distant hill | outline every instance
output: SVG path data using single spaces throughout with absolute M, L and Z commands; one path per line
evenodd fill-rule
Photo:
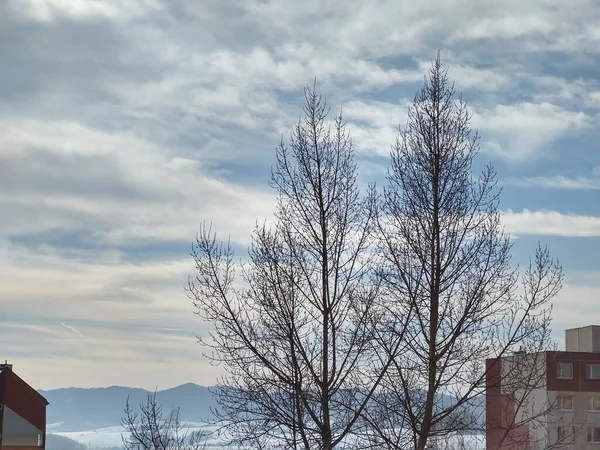
M 119 425 L 124 413 L 125 404 L 129 395 L 131 406 L 136 409 L 146 400 L 149 391 L 137 388 L 123 387 L 115 387 L 89 389 L 81 388 L 68 388 L 44 391 L 39 391 L 50 403 L 47 410 L 47 423 L 52 425 L 48 432 L 87 431 Z M 192 383 L 188 383 L 177 387 L 157 392 L 157 402 L 167 411 L 174 407 L 180 406 L 180 419 L 189 422 L 202 422 L 211 417 L 211 407 L 216 407 L 216 401 L 208 387 L 203 387 Z M 474 414 L 480 426 L 484 426 L 485 400 L 483 396 L 471 400 L 466 409 Z M 437 401 L 444 406 L 448 406 L 457 401 L 452 397 L 440 395 Z
M 50 431 L 82 431 L 119 425 L 124 413 L 125 404 L 129 395 L 131 406 L 137 409 L 141 402 L 145 402 L 149 391 L 137 388 L 113 386 L 115 387 L 84 389 L 86 388 L 67 388 L 43 391 L 39 391 L 50 403 L 47 409 L 47 424 L 56 424 Z M 185 421 L 200 422 L 210 416 L 210 407 L 217 405 L 209 389 L 192 383 L 188 383 L 177 387 L 157 392 L 157 401 L 167 411 L 172 407 L 180 406 L 180 418 Z
M 87 446 L 84 445 L 66 437 L 54 434 L 48 433 L 46 437 L 46 450 L 87 450 Z

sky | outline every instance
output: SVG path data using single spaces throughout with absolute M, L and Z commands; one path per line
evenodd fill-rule
M 238 248 L 246 248 L 255 222 L 272 218 L 274 199 L 268 180 L 277 145 L 301 113 L 303 87 L 314 81 L 336 112 L 343 107 L 363 180 L 382 180 L 399 125 L 406 122 L 406 110 L 437 50 L 473 114 L 472 125 L 482 137 L 477 166 L 493 163 L 504 190 L 500 204 L 504 225 L 514 238 L 514 263 L 526 264 L 538 242 L 548 246 L 565 270 L 565 284 L 553 307 L 553 336 L 563 349 L 564 329 L 600 323 L 600 54 L 600 4 L 595 0 L 508 0 L 503 2 L 463 0 L 398 1 L 318 0 L 2 0 L 0 8 L 0 357 L 14 364 L 14 370 L 34 387 L 43 389 L 121 385 L 162 389 L 189 382 L 211 386 L 222 369 L 208 365 L 195 336 L 207 332 L 183 289 L 194 270 L 190 247 L 202 221 L 210 221 L 223 239 L 229 236 Z

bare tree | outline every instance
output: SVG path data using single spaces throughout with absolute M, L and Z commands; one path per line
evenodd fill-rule
M 180 420 L 179 407 L 172 408 L 168 413 L 164 412 L 162 406 L 156 402 L 156 392 L 148 394 L 146 401 L 139 406 L 139 412 L 131 408 L 128 397 L 126 404 L 125 414 L 121 421 L 121 425 L 125 429 L 125 433 L 122 437 L 123 446 L 125 450 L 207 450 L 208 433 L 203 430 L 193 431 Z
M 393 355 L 393 364 L 380 387 L 385 395 L 373 397 L 372 407 L 365 411 L 365 420 L 374 432 L 371 439 L 381 448 L 428 448 L 439 438 L 482 430 L 482 419 L 475 414 L 474 402 L 481 401 L 486 389 L 486 378 L 494 364 L 485 365 L 488 359 L 507 357 L 521 349 L 528 356 L 510 368 L 504 363 L 502 370 L 502 395 L 514 397 L 512 417 L 502 428 L 502 440 L 526 434 L 529 439 L 553 405 L 533 405 L 529 394 L 544 386 L 545 350 L 551 347 L 550 313 L 551 301 L 562 285 L 562 269 L 545 248 L 539 247 L 529 267 L 522 272 L 510 264 L 512 243 L 500 224 L 499 192 L 493 167 L 489 166 L 477 177 L 472 174 L 472 166 L 479 149 L 477 135 L 470 130 L 470 115 L 462 97 L 457 98 L 438 54 L 420 91 L 410 107 L 407 126 L 402 129 L 392 152 L 387 186 L 384 191 L 378 223 L 382 255 L 386 258 L 381 270 L 382 289 L 390 292 L 392 317 L 401 324 L 387 328 L 404 342 L 400 345 L 388 336 L 379 339 L 386 356 Z
M 206 355 L 216 364 L 222 364 L 226 372 L 217 391 L 219 406 L 215 417 L 227 442 L 264 449 L 319 449 L 348 448 L 355 444 L 360 415 L 378 386 L 391 360 L 374 355 L 372 324 L 379 319 L 377 303 L 378 283 L 372 272 L 375 194 L 372 188 L 362 198 L 357 185 L 357 172 L 351 142 L 340 114 L 330 126 L 326 120 L 328 110 L 324 101 L 314 88 L 305 90 L 304 117 L 293 127 L 288 147 L 282 142 L 277 150 L 271 185 L 278 194 L 275 225 L 256 227 L 247 262 L 236 266 L 231 245 L 219 243 L 210 227 L 203 227 L 192 250 L 198 274 L 188 287 L 198 314 L 213 326 L 211 334 L 200 341 L 214 351 Z M 235 283 L 236 267 L 241 275 L 241 283 Z

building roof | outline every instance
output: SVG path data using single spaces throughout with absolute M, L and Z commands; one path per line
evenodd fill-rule
M 23 389 L 29 390 L 32 394 L 35 393 L 35 395 L 45 402 L 46 405 L 50 405 L 46 398 L 17 375 L 12 369 L 12 365 L 4 363 L 6 364 L 0 364 L 0 398 L 1 400 L 4 396 L 6 386 L 9 382 L 11 385 L 18 384 Z

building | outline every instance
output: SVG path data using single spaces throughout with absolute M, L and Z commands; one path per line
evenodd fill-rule
M 486 397 L 486 450 L 499 449 L 507 450 L 561 448 L 575 450 L 600 449 L 600 325 L 565 330 L 565 351 L 550 351 L 538 353 L 519 352 L 503 358 L 487 360 Z
M 46 407 L 48 403 L 45 398 L 13 372 L 11 364 L 0 364 L 0 450 L 28 450 L 33 449 L 37 450 L 45 448 L 46 426 Z

